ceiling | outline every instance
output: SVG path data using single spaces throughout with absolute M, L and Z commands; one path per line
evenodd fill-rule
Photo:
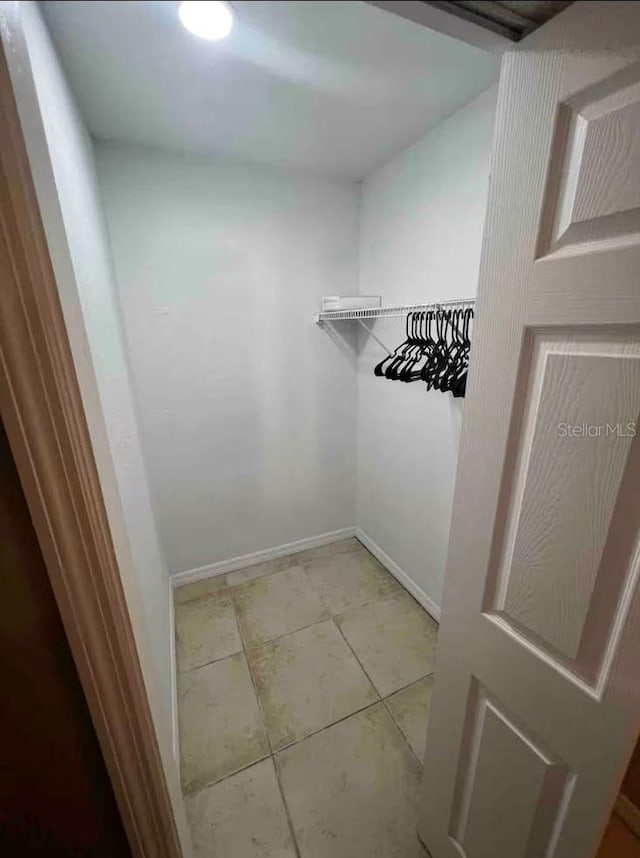
M 499 62 L 497 57 L 362 2 L 232 2 L 237 21 L 230 38 L 218 43 L 197 39 L 181 27 L 177 15 L 178 2 L 40 2 L 83 116 L 96 138 L 140 143 L 204 154 L 212 153 L 359 180 L 424 134 L 426 130 L 470 101 L 497 79 Z

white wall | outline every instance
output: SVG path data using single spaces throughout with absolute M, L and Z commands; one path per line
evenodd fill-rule
M 382 294 L 384 304 L 473 297 L 476 292 L 484 217 L 487 198 L 496 93 L 494 87 L 449 118 L 365 180 L 362 188 L 360 250 L 360 291 L 364 294 Z M 427 391 L 423 383 L 406 384 L 373 376 L 373 366 L 385 355 L 371 338 L 361 352 L 358 370 L 358 470 L 357 523 L 359 528 L 400 567 L 437 608 L 441 602 L 463 401 L 437 391 Z M 383 319 L 376 323 L 376 331 L 391 349 L 404 340 L 404 326 Z
M 112 247 L 131 358 L 154 505 L 172 573 L 355 525 L 355 454 L 356 388 L 354 351 L 341 347 L 311 321 L 323 294 L 357 293 L 358 192 L 356 184 L 315 178 L 237 162 L 171 154 L 150 148 L 98 143 L 96 152 L 99 178 Z
M 111 529 L 171 795 L 181 836 L 189 848 L 178 778 L 171 747 L 171 660 L 168 573 L 156 533 L 131 391 L 111 262 L 97 189 L 91 141 L 75 104 L 35 3 L 0 3 L 3 34 L 12 45 L 7 54 L 33 176 L 83 399 Z

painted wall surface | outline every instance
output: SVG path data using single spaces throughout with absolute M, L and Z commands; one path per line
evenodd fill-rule
M 97 188 L 91 141 L 71 95 L 36 3 L 2 3 L 0 9 L 3 36 L 11 41 L 10 70 L 28 150 L 32 172 L 84 404 L 112 534 L 166 774 L 181 838 L 188 855 L 189 841 L 178 776 L 172 750 L 169 591 L 167 568 L 156 534 L 131 389 L 113 274 Z
M 355 525 L 355 459 L 356 381 L 354 349 L 335 341 L 312 321 L 323 294 L 357 293 L 358 196 L 356 183 L 314 178 L 236 162 L 176 155 L 145 147 L 98 143 L 96 149 L 99 180 L 111 241 L 130 351 L 146 457 L 160 532 L 173 573 Z
M 489 177 L 496 93 L 494 87 L 460 110 L 364 181 L 362 189 L 360 249 L 360 293 L 381 295 L 384 304 L 407 303 L 474 296 L 476 292 Z M 436 391 L 427 392 L 424 384 L 394 382 L 373 376 L 373 367 L 385 354 L 371 337 L 362 346 L 358 370 L 358 428 L 357 525 L 392 558 L 438 608 L 441 602 L 458 448 L 464 401 Z M 381 320 L 375 324 L 375 331 L 391 349 L 404 340 L 404 322 Z

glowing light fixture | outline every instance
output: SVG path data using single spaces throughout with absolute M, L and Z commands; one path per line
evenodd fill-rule
M 183 26 L 192 33 L 201 38 L 213 41 L 226 38 L 232 30 L 234 21 L 232 12 L 228 4 L 219 0 L 186 0 L 180 3 L 178 13 Z

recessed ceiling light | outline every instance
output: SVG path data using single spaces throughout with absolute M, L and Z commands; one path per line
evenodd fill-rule
M 228 4 L 219 0 L 185 0 L 180 5 L 178 10 L 180 19 L 185 28 L 198 37 L 210 40 L 221 40 L 228 36 L 233 27 L 233 15 Z

